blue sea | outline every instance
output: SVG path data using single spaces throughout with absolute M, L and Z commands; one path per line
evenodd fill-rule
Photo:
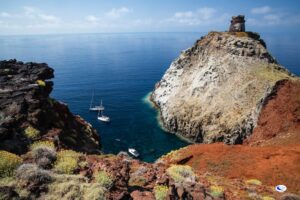
M 0 60 L 15 58 L 22 61 L 45 62 L 55 69 L 54 88 L 51 96 L 68 104 L 72 112 L 80 115 L 97 129 L 101 136 L 102 150 L 106 153 L 116 154 L 121 151 L 126 151 L 130 147 L 136 148 L 141 155 L 140 160 L 151 162 L 170 151 L 187 145 L 187 143 L 173 135 L 162 130 L 157 121 L 158 112 L 145 101 L 146 95 L 153 90 L 155 83 L 159 81 L 171 62 L 179 55 L 181 51 L 189 47 L 205 33 L 113 33 L 109 34 L 77 34 L 55 35 L 7 36 L 0 36 Z M 300 42 L 296 36 L 287 35 L 262 34 L 262 38 L 266 41 L 269 50 L 277 60 L 295 74 L 300 75 Z M 88 111 L 93 91 L 95 91 L 94 103 L 99 105 L 101 98 L 106 109 L 105 114 L 111 118 L 111 123 L 107 124 L 97 121 L 97 113 Z

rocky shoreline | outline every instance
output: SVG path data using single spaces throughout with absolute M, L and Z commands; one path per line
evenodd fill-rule
M 67 148 L 88 153 L 99 153 L 100 145 L 100 139 L 94 128 L 79 116 L 75 116 L 70 112 L 68 108 L 64 103 L 57 101 L 49 96 L 52 90 L 53 82 L 49 80 L 54 77 L 53 69 L 49 68 L 47 64 L 43 63 L 39 64 L 35 63 L 25 63 L 14 60 L 0 62 L 0 114 L 1 118 L 0 139 L 1 137 L 0 149 L 5 150 L 19 154 L 22 154 L 28 151 L 28 146 L 36 141 L 47 140 L 54 142 L 59 148 Z
M 267 52 L 265 43 L 261 40 L 258 34 L 244 31 L 244 16 L 233 17 L 231 30 L 240 32 L 212 32 L 197 41 L 193 47 L 185 51 L 171 65 L 149 98 L 159 110 L 164 126 L 169 130 L 195 142 L 208 143 L 221 141 L 232 144 L 243 143 L 243 145 L 227 145 L 223 143 L 207 144 L 194 144 L 171 152 L 163 156 L 154 163 L 146 163 L 132 158 L 122 151 L 118 155 L 104 154 L 100 151 L 101 143 L 100 137 L 96 130 L 79 116 L 73 115 L 65 104 L 50 97 L 53 83 L 50 79 L 54 77 L 54 70 L 44 63 L 24 63 L 16 60 L 0 61 L 0 200 L 7 200 L 194 200 L 238 200 L 242 199 L 273 200 L 300 200 L 299 192 L 300 118 L 300 80 L 285 69 Z M 287 192 L 282 194 L 273 189 L 279 184 L 286 184 L 288 188 Z
M 151 101 L 159 108 L 161 115 L 161 119 L 165 128 L 170 132 L 179 134 L 194 142 L 201 143 L 210 143 L 222 141 L 228 144 L 239 144 L 252 133 L 257 121 L 261 109 L 272 92 L 277 81 L 288 79 L 294 79 L 295 77 L 283 67 L 279 65 L 275 59 L 268 53 L 264 43 L 258 34 L 250 32 L 240 32 L 236 33 L 222 32 L 211 32 L 206 36 L 197 41 L 194 46 L 189 49 L 184 51 L 171 65 L 164 75 L 161 81 L 157 83 L 151 97 Z

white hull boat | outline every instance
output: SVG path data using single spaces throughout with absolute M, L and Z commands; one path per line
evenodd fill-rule
M 94 93 L 93 93 L 90 105 L 89 110 L 92 111 L 104 111 L 104 108 L 102 104 L 102 99 L 101 102 L 99 106 L 93 106 Z
M 98 116 L 97 118 L 99 121 L 106 122 L 110 122 L 110 118 L 108 116 L 100 115 L 102 116 Z
M 106 123 L 110 122 L 110 118 L 107 116 L 103 115 L 103 111 L 100 111 L 98 111 L 98 115 L 97 118 L 99 121 L 106 122 Z M 100 113 L 100 112 L 101 112 L 101 116 Z
M 135 157 L 139 157 L 139 153 L 137 152 L 138 151 L 132 148 L 130 148 L 129 147 L 128 152 Z

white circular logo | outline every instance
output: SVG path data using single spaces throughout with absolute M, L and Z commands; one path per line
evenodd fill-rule
M 285 192 L 287 189 L 288 188 L 284 185 L 277 185 L 275 188 L 276 191 L 281 192 Z

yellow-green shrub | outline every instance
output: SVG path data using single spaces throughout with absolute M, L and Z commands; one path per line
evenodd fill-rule
M 272 197 L 268 196 L 264 196 L 263 198 L 262 196 L 262 200 L 276 200 Z
M 6 151 L 0 151 L 0 177 L 5 177 L 12 176 L 14 172 L 14 171 L 22 162 L 22 158 L 12 153 L 10 153 Z
M 224 191 L 224 189 L 220 186 L 219 186 L 213 185 L 215 186 L 210 186 L 210 194 L 214 197 L 219 197 L 223 195 Z
M 167 186 L 159 185 L 158 185 L 154 187 L 155 199 L 158 200 L 164 200 L 166 199 L 168 194 L 168 190 L 169 190 Z
M 57 160 L 55 164 L 55 169 L 58 171 L 62 173 L 69 174 L 73 174 L 75 169 L 79 166 L 78 165 L 79 158 L 81 154 L 71 150 L 63 150 L 57 153 Z
M 35 142 L 32 144 L 31 143 L 30 149 L 32 150 L 36 148 L 46 147 L 51 149 L 55 149 L 55 146 L 53 142 L 49 141 L 45 141 L 47 140 L 43 141 L 39 141 Z
M 167 169 L 167 173 L 174 181 L 178 183 L 183 182 L 186 178 L 195 179 L 195 175 L 191 167 L 186 165 L 173 165 Z
M 260 180 L 254 179 L 248 179 L 250 180 L 246 180 L 246 184 L 259 185 L 263 184 L 262 183 Z
M 27 138 L 32 139 L 36 139 L 39 135 L 40 137 L 40 131 L 36 129 L 31 126 L 29 126 L 24 130 L 24 134 Z
M 95 176 L 95 180 L 103 187 L 107 188 L 108 189 L 112 186 L 113 182 L 113 180 L 109 174 L 106 172 L 101 170 L 97 172 L 96 172 Z
M 47 86 L 46 85 L 45 81 L 41 80 L 37 80 L 36 82 L 39 86 L 43 87 Z

